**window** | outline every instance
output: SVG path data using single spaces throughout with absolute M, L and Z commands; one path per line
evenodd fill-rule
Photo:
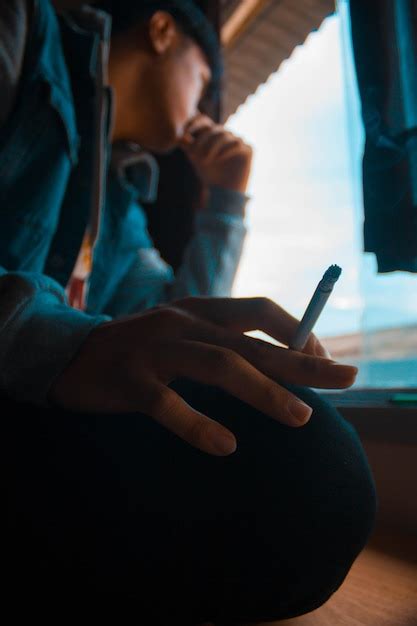
M 227 126 L 255 146 L 255 156 L 249 191 L 252 197 L 248 220 L 250 231 L 235 286 L 234 296 L 266 295 L 278 302 L 297 317 L 301 316 L 320 278 L 329 265 L 336 263 L 344 269 L 315 330 L 338 360 L 359 363 L 360 371 L 356 387 L 417 387 L 417 275 L 404 272 L 377 275 L 374 254 L 363 253 L 362 233 L 361 162 L 364 139 L 350 41 L 347 2 L 340 2 L 337 14 L 326 19 L 319 30 L 309 36 L 304 44 L 296 48 L 292 55 L 228 121 Z

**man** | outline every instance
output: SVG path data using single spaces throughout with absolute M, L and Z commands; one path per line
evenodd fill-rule
M 191 2 L 186 12 L 176 14 L 176 20 L 200 42 L 206 52 L 190 37 L 179 38 L 175 29 L 172 15 L 161 12 L 153 17 L 153 30 L 149 39 L 141 22 L 158 3 L 146 2 L 139 6 L 116 3 L 116 8 L 107 0 L 98 5 L 112 10 L 113 19 L 111 52 L 108 67 L 109 83 L 113 94 L 114 108 L 111 136 L 113 144 L 108 190 L 102 224 L 104 241 L 109 219 L 120 220 L 121 214 L 130 231 L 129 237 L 122 233 L 124 244 L 122 259 L 112 241 L 96 249 L 88 308 L 92 312 L 103 311 L 112 315 L 142 310 L 163 302 L 190 295 L 230 295 L 245 233 L 243 218 L 247 199 L 245 193 L 250 167 L 251 149 L 221 126 L 213 123 L 209 118 L 198 113 L 198 106 L 204 92 L 217 81 L 220 70 L 220 56 L 213 32 L 198 22 L 199 15 Z M 185 252 L 183 263 L 175 275 L 155 250 L 147 232 L 145 215 L 139 204 L 140 200 L 152 201 L 156 198 L 158 171 L 157 162 L 148 151 L 159 153 L 168 152 L 179 145 L 183 148 L 209 193 L 204 210 L 197 213 L 194 235 Z M 92 257 L 88 245 L 93 233 L 87 232 L 80 258 L 68 287 L 71 304 L 84 308 L 81 290 L 85 287 L 83 280 L 91 272 L 91 267 L 83 267 L 82 259 Z M 98 281 L 97 274 L 108 276 L 111 261 L 113 281 Z M 126 30 L 131 30 L 130 17 L 138 22 L 130 38 L 126 38 Z M 100 215 L 91 218 L 95 239 Z M 186 179 L 178 185 L 189 185 Z M 103 89 L 103 98 L 109 94 Z M 135 41 L 134 47 L 126 42 Z
M 106 76 L 109 23 L 107 13 L 88 8 L 58 20 L 48 0 L 14 0 L 1 7 L 0 73 L 3 93 L 0 142 L 1 254 L 0 284 L 2 425 L 0 454 L 6 507 L 2 566 L 7 577 L 6 595 L 16 612 L 20 593 L 39 618 L 73 603 L 78 613 L 85 602 L 98 613 L 116 608 L 119 624 L 126 610 L 144 624 L 195 624 L 209 619 L 219 624 L 290 617 L 317 608 L 339 587 L 370 534 L 375 512 L 375 489 L 363 450 L 354 430 L 313 392 L 295 385 L 342 388 L 352 385 L 357 369 L 333 362 L 313 335 L 302 354 L 245 336 L 243 332 L 259 328 L 288 346 L 298 322 L 277 305 L 264 299 L 184 298 L 139 314 L 140 266 L 133 251 L 141 251 L 141 212 L 132 210 L 132 198 L 120 203 L 119 179 L 110 184 L 104 212 L 101 208 L 108 162 L 109 98 Z M 138 160 L 153 168 L 142 148 L 161 152 L 180 142 L 207 183 L 221 189 L 220 197 L 244 193 L 250 157 L 247 148 L 195 111 L 215 66 L 212 34 L 202 13 L 187 0 L 136 3 L 121 2 L 110 47 L 109 80 L 115 90 L 113 138 L 118 144 L 129 139 L 140 145 Z M 132 184 L 125 166 L 121 174 Z M 225 176 L 216 165 L 223 161 Z

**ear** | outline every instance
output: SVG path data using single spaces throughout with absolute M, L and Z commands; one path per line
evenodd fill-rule
M 162 55 L 175 45 L 178 40 L 178 29 L 175 21 L 171 14 L 165 11 L 156 11 L 149 20 L 148 31 L 150 43 L 155 53 Z

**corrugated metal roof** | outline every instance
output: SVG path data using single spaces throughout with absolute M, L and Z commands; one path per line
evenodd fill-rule
M 335 0 L 271 0 L 263 3 L 262 7 L 254 18 L 240 34 L 225 49 L 225 62 L 226 68 L 223 119 L 235 112 L 238 106 L 244 102 L 250 94 L 254 93 L 259 85 L 265 82 L 271 74 L 277 70 L 282 62 L 290 56 L 296 46 L 303 43 L 310 32 L 319 28 L 323 20 L 335 11 Z M 223 4 L 226 9 L 228 4 L 230 16 L 230 4 L 227 0 L 223 0 Z
M 239 4 L 240 4 L 241 0 L 220 0 L 221 20 L 223 24 L 228 18 L 229 18 L 231 14 Z

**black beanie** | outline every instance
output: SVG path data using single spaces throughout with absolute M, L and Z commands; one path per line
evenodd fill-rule
M 218 38 L 213 27 L 201 9 L 191 0 L 100 0 L 94 5 L 112 15 L 112 34 L 116 34 L 128 29 L 137 21 L 151 16 L 155 11 L 162 10 L 169 12 L 178 23 L 185 34 L 189 36 L 201 47 L 207 58 L 212 74 L 212 78 L 209 90 L 213 93 L 218 93 L 221 78 L 223 71 L 223 62 Z

